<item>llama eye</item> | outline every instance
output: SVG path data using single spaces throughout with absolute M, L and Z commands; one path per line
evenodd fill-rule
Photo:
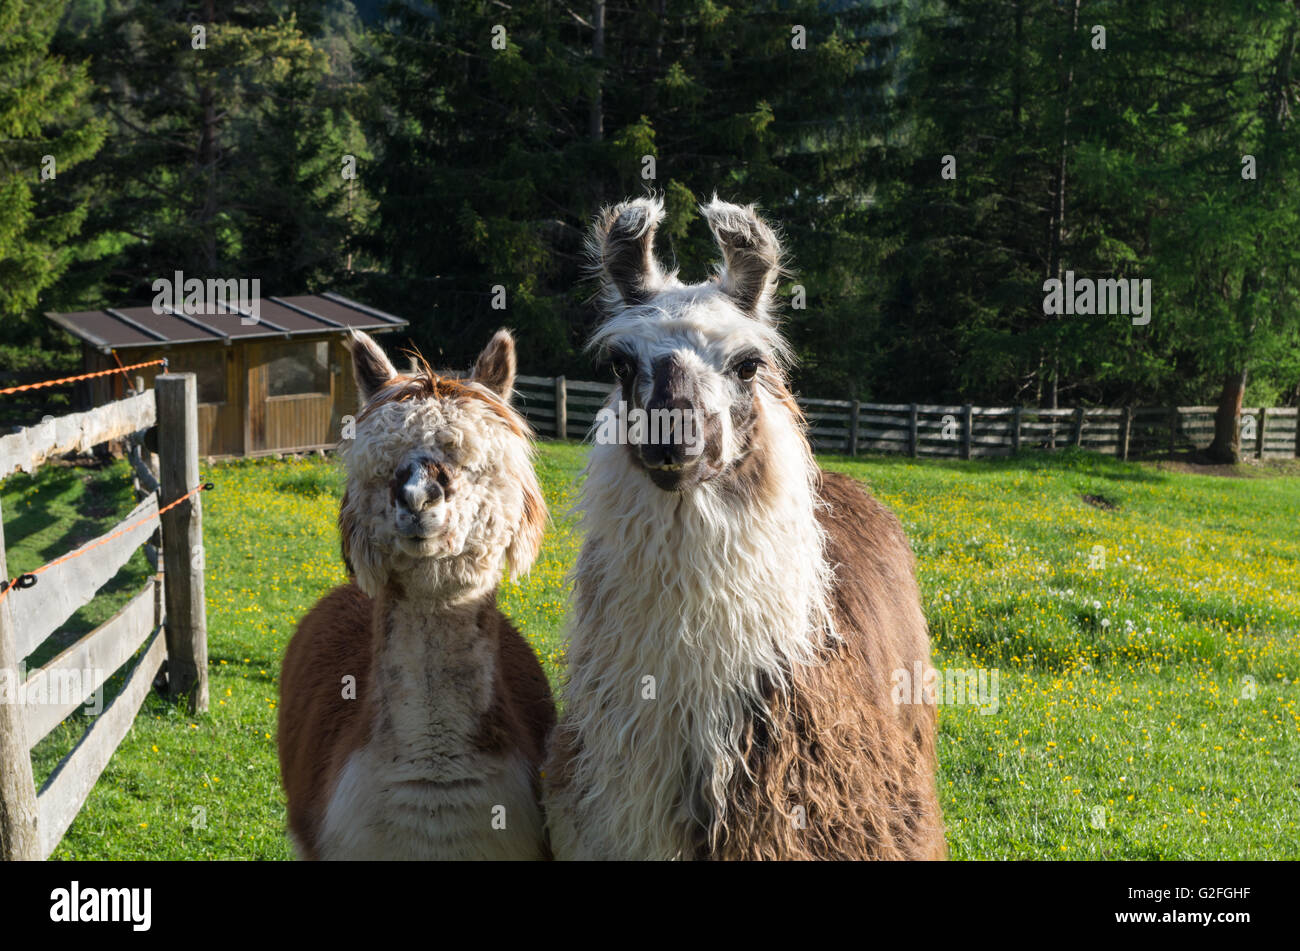
M 738 378 L 743 381 L 749 381 L 754 378 L 758 369 L 761 364 L 761 360 L 754 358 L 747 358 L 737 363 L 733 369 Z
M 611 361 L 611 365 L 614 376 L 620 381 L 624 381 L 628 379 L 632 376 L 633 370 L 632 364 L 629 358 L 621 354 L 613 357 Z

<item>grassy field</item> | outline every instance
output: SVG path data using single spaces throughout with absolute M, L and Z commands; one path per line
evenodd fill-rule
M 1170 472 L 1072 452 L 991 462 L 824 458 L 823 464 L 861 479 L 899 514 L 913 541 L 938 667 L 998 669 L 997 712 L 971 703 L 940 710 L 940 784 L 953 858 L 1298 858 L 1300 846 L 1300 478 L 1228 478 Z M 152 696 L 60 847 L 57 858 L 289 858 L 274 741 L 279 661 L 297 621 L 314 600 L 344 579 L 334 521 L 343 479 L 334 460 L 237 462 L 204 470 L 217 489 L 204 496 L 212 708 L 196 719 Z M 36 480 L 18 475 L 0 485 L 11 574 L 36 567 L 113 524 L 132 504 L 122 464 L 95 471 L 47 467 Z M 545 444 L 538 464 L 555 520 L 538 563 L 523 584 L 503 586 L 501 599 L 558 682 L 564 663 L 565 576 L 580 544 L 569 513 L 586 450 L 577 445 Z M 140 555 L 67 628 L 74 635 L 105 619 L 141 583 L 147 570 Z M 32 759 L 40 783 L 86 726 L 78 715 L 39 744 Z

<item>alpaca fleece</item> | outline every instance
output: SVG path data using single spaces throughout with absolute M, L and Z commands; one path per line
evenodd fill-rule
M 357 423 L 356 438 L 342 449 L 349 476 L 340 515 L 343 552 L 354 581 L 331 592 L 304 618 L 290 644 L 282 668 L 278 745 L 291 834 L 301 856 L 311 859 L 537 859 L 550 857 L 539 802 L 539 766 L 556 710 L 537 656 L 495 605 L 495 591 L 506 561 L 515 575 L 527 570 L 535 558 L 547 515 L 532 467 L 529 431 L 506 401 L 514 375 L 513 341 L 498 333 L 468 383 L 440 379 L 429 372 L 399 376 L 375 343 L 360 334 L 352 340 L 355 375 L 368 402 Z M 434 479 L 438 493 L 426 512 L 435 531 L 401 532 L 395 501 L 404 478 Z

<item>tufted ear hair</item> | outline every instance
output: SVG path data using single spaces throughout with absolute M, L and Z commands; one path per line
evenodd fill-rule
M 482 384 L 504 399 L 508 401 L 514 385 L 517 364 L 515 342 L 509 331 L 503 328 L 497 331 L 477 359 L 470 379 Z
M 587 245 L 595 269 L 599 272 L 606 304 L 642 305 L 657 292 L 663 281 L 663 272 L 654 254 L 655 233 L 664 216 L 663 201 L 655 196 L 631 200 L 603 210 L 596 221 Z
M 531 568 L 539 552 L 548 517 L 546 505 L 531 465 L 523 486 L 523 509 L 521 519 L 507 550 L 506 555 L 510 565 L 510 578 L 514 580 L 527 573 Z
M 719 275 L 721 288 L 744 313 L 756 318 L 766 318 L 782 268 L 782 250 L 776 234 L 756 213 L 753 205 L 741 206 L 720 201 L 715 194 L 709 204 L 701 207 L 701 212 L 707 221 L 721 252 L 723 260 Z
M 345 344 L 351 353 L 354 373 L 363 404 L 370 401 L 374 394 L 397 375 L 397 371 L 389 360 L 380 346 L 367 334 L 352 330 Z

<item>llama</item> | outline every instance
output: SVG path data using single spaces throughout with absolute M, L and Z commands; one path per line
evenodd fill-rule
M 548 682 L 533 651 L 494 603 L 505 560 L 516 577 L 536 558 L 547 514 L 531 461 L 531 432 L 508 402 L 515 374 L 514 342 L 500 330 L 479 357 L 470 380 L 440 378 L 429 370 L 400 376 L 372 338 L 354 331 L 349 342 L 356 380 L 365 406 L 343 448 L 348 476 L 339 519 L 344 559 L 353 581 L 326 595 L 303 619 L 286 652 L 282 673 L 278 742 L 290 833 L 301 857 L 312 859 L 537 859 L 549 857 L 539 802 L 539 766 L 556 713 Z
M 565 712 L 548 749 L 542 794 L 556 858 L 843 859 L 944 858 L 947 852 L 935 789 L 934 704 L 899 705 L 890 698 L 892 673 L 929 663 L 929 642 L 909 545 L 897 518 L 853 480 L 818 468 L 784 375 L 790 356 L 771 309 L 783 257 L 777 237 L 753 210 L 716 200 L 701 208 L 722 254 L 714 279 L 687 286 L 658 265 L 652 242 L 663 212 L 659 199 L 638 199 L 606 211 L 598 221 L 590 245 L 601 280 L 602 322 L 590 341 L 619 381 L 606 407 L 691 412 L 700 438 L 692 446 L 675 420 L 655 438 L 595 440 L 580 505 L 586 535 L 575 572 Z

